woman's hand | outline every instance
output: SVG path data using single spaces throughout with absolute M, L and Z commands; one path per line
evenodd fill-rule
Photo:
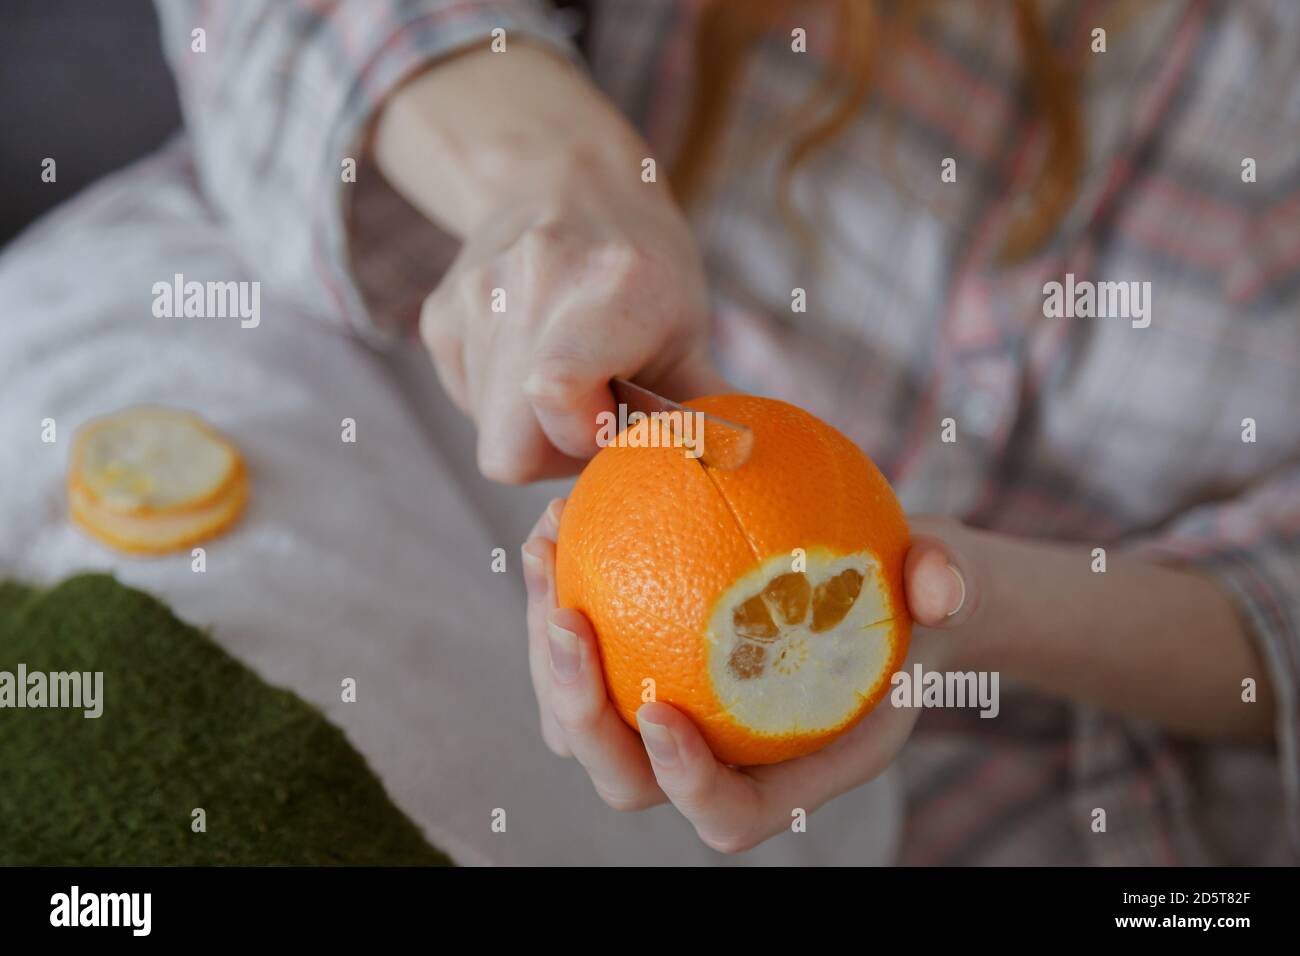
M 663 183 L 642 181 L 642 163 L 651 150 L 603 97 L 571 66 L 553 54 L 523 43 L 504 56 L 479 49 L 440 64 L 396 93 L 376 124 L 375 156 L 387 178 L 432 220 L 463 241 L 459 256 L 424 304 L 420 329 L 445 389 L 478 426 L 479 470 L 496 481 L 518 483 L 575 472 L 596 450 L 597 414 L 615 407 L 606 383 L 614 376 L 628 376 L 671 397 L 685 399 L 717 390 L 722 385 L 707 357 L 708 292 L 690 228 Z
M 1223 590 L 1199 574 L 1119 553 L 1111 555 L 1106 573 L 1096 573 L 1091 547 L 1036 542 L 973 529 L 947 518 L 911 517 L 912 542 L 904 566 L 905 595 L 914 626 L 907 667 L 919 662 L 926 671 L 992 670 L 1044 693 L 1149 721 L 1192 739 L 1269 740 L 1276 704 L 1268 673 Z M 737 769 L 718 763 L 687 716 L 664 703 L 645 704 L 637 713 L 641 736 L 625 725 L 607 698 L 591 626 L 577 610 L 556 608 L 554 577 L 555 540 L 563 502 L 556 499 L 542 516 L 523 548 L 530 661 L 544 739 L 554 752 L 579 759 L 605 802 L 619 809 L 639 809 L 670 800 L 693 824 L 705 843 L 724 852 L 747 849 L 789 826 L 792 808 L 810 810 L 877 775 L 895 757 L 913 727 L 917 711 L 893 707 L 887 695 L 861 723 L 819 752 L 778 765 Z M 1258 682 L 1258 703 L 1242 701 L 1240 682 L 1245 675 Z
M 615 407 L 607 385 L 612 376 L 635 376 L 646 386 L 681 399 L 714 391 L 717 379 L 707 357 L 708 302 L 700 265 L 686 224 L 665 198 L 641 185 L 631 169 L 622 178 L 633 185 L 600 177 L 595 169 L 549 188 L 547 195 L 506 207 L 467 238 L 458 259 L 424 305 L 420 329 L 446 391 L 478 426 L 478 465 L 485 476 L 507 484 L 573 473 L 596 451 L 597 414 Z M 493 311 L 493 296 L 504 296 L 504 311 Z
M 527 618 L 531 675 L 539 705 L 542 734 L 549 747 L 560 756 L 573 756 L 584 766 L 602 800 L 616 809 L 637 811 L 669 800 L 687 818 L 707 845 L 722 852 L 740 852 L 789 827 L 794 807 L 810 812 L 832 798 L 872 779 L 892 761 L 911 731 L 918 712 L 892 707 L 887 697 L 855 727 L 819 752 L 781 764 L 737 769 L 718 763 L 690 719 L 667 703 L 645 703 L 637 713 L 640 736 L 621 719 L 606 694 L 595 637 L 585 617 L 575 610 L 556 608 L 554 573 L 555 538 L 564 501 L 556 498 L 546 510 L 523 547 L 524 574 L 528 592 Z M 907 597 L 915 620 L 936 625 L 963 622 L 978 607 L 978 597 L 949 563 L 955 558 L 937 537 L 917 534 L 905 566 Z M 949 639 L 920 627 L 914 633 L 908 662 L 921 661 L 928 670 L 944 667 Z

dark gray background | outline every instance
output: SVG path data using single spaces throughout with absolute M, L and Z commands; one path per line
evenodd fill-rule
M 32 220 L 103 175 L 155 150 L 181 123 L 172 78 L 161 53 L 156 17 L 150 0 L 4 0 L 0 5 L 0 246 Z M 47 156 L 57 160 L 57 183 L 41 182 L 41 161 Z

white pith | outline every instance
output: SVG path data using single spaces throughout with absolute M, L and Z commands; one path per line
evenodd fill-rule
M 107 507 L 125 509 L 144 507 L 162 509 L 198 501 L 217 492 L 230 476 L 236 464 L 232 450 L 187 415 L 156 411 L 131 411 L 101 425 L 86 436 L 80 447 L 79 478 Z
M 841 622 L 821 633 L 812 631 L 813 610 L 811 604 L 803 621 L 785 625 L 774 609 L 769 608 L 780 633 L 774 639 L 762 642 L 764 663 L 760 676 L 741 679 L 729 667 L 736 645 L 749 640 L 737 635 L 733 621 L 734 609 L 761 592 L 775 578 L 793 570 L 790 555 L 775 555 L 733 584 L 714 605 L 707 630 L 709 670 L 715 692 L 732 719 L 758 732 L 770 734 L 812 733 L 837 728 L 861 708 L 862 699 L 880 679 L 890 659 L 891 614 L 886 591 L 873 556 L 865 552 L 841 556 L 809 551 L 803 572 L 812 588 L 852 568 L 863 575 L 861 591 Z

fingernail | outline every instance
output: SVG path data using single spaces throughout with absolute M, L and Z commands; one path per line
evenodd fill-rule
M 579 648 L 576 634 L 548 620 L 547 628 L 549 652 L 552 671 L 557 680 L 565 684 L 572 682 L 577 676 L 580 666 Z
M 537 597 L 545 591 L 545 577 L 542 557 L 530 550 L 531 542 L 526 542 L 521 548 L 521 555 L 524 579 L 527 592 L 530 597 Z
M 951 617 L 960 612 L 964 605 L 966 598 L 966 585 L 963 577 L 958 568 L 949 563 L 948 568 L 956 578 L 960 588 L 960 596 L 956 605 L 946 616 Z
M 652 759 L 658 764 L 667 766 L 673 764 L 677 757 L 677 748 L 675 739 L 669 729 L 663 725 L 651 722 L 643 718 L 638 720 L 638 727 L 647 750 Z

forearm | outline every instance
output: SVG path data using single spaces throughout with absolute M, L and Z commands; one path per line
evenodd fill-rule
M 452 234 L 462 238 L 514 197 L 534 194 L 565 177 L 624 177 L 626 182 L 650 190 L 662 187 L 640 183 L 640 165 L 648 150 L 637 133 L 574 66 L 549 50 L 522 42 L 503 55 L 479 47 L 441 62 L 405 84 L 387 103 L 378 117 L 372 150 L 378 166 L 394 187 L 425 215 Z
M 1206 739 L 1270 740 L 1273 730 L 1274 699 L 1267 670 L 1228 596 L 1211 580 L 1196 573 L 1110 553 L 1105 572 L 1093 572 L 1090 549 L 1032 542 L 966 529 L 959 543 L 976 567 L 984 569 L 979 606 L 958 639 L 965 647 L 958 655 L 964 666 L 998 670 L 1042 691 L 1158 723 L 1173 732 Z M 1254 678 L 1259 694 L 1256 704 L 1242 702 L 1242 680 Z

